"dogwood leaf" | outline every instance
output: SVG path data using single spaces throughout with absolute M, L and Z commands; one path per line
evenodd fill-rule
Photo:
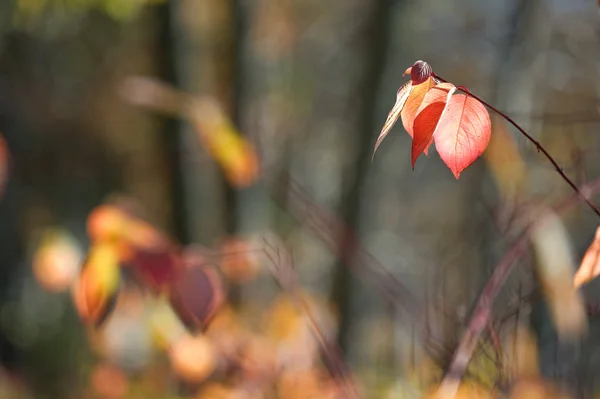
M 457 94 L 450 98 L 443 113 L 440 118 L 433 136 L 438 153 L 447 166 L 451 169 L 457 180 L 461 172 L 473 163 L 483 152 L 489 143 L 491 134 L 491 121 L 486 108 L 477 100 L 467 94 Z

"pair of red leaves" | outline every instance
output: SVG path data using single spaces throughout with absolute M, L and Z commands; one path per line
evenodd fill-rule
M 469 94 L 455 94 L 459 89 L 451 83 L 440 81 L 427 63 L 418 60 L 414 65 L 406 70 L 405 74 L 411 74 L 411 80 L 398 90 L 396 102 L 389 114 L 375 145 L 374 153 L 400 117 L 405 129 L 413 138 L 411 155 L 413 170 L 416 161 L 422 152 L 428 155 L 429 147 L 435 142 L 437 152 L 456 178 L 481 155 L 489 143 L 491 134 L 491 121 L 487 110 L 483 104 Z
M 88 218 L 87 225 L 92 247 L 75 285 L 74 294 L 75 305 L 84 322 L 99 326 L 106 320 L 117 304 L 117 299 L 122 289 L 122 268 L 132 272 L 128 275 L 156 296 L 166 295 L 173 310 L 188 329 L 192 331 L 204 329 L 212 319 L 216 312 L 223 302 L 225 289 L 217 272 L 198 257 L 193 257 L 182 251 L 160 231 L 137 215 L 130 208 L 128 203 L 120 202 L 116 204 L 106 204 L 93 209 Z

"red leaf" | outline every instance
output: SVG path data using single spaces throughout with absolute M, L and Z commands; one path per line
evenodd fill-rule
M 212 268 L 205 266 L 197 266 L 185 269 L 179 274 L 173 282 L 170 288 L 169 297 L 172 308 L 186 327 L 192 331 L 204 329 L 212 319 L 216 311 L 223 303 L 225 295 L 223 286 L 217 273 Z
M 457 179 L 462 171 L 472 164 L 483 152 L 489 143 L 491 132 L 491 123 L 489 115 L 485 107 L 477 100 L 465 94 L 453 95 L 447 104 L 446 110 L 440 118 L 434 133 L 434 138 L 437 150 L 441 158 L 451 170 Z
M 411 154 L 413 168 L 418 157 L 423 152 L 427 155 L 429 148 L 433 141 L 433 135 L 437 127 L 446 106 L 448 98 L 455 92 L 456 88 L 452 83 L 441 83 L 430 90 L 425 94 L 416 112 L 416 117 L 413 124 L 413 140 Z
M 433 78 L 429 77 L 426 81 L 418 85 L 413 85 L 412 89 L 401 111 L 401 116 L 404 128 L 412 138 L 413 136 L 413 125 L 419 109 L 426 95 L 435 84 Z
M 411 91 L 412 85 L 410 81 L 409 81 L 400 88 L 397 93 L 396 103 L 394 105 L 392 109 L 389 113 L 385 123 L 377 139 L 373 153 L 374 158 L 375 153 L 380 145 L 394 125 L 400 116 L 402 110 Z
M 574 286 L 577 288 L 597 277 L 600 273 L 600 226 L 596 232 L 594 240 L 586 252 L 582 260 L 579 268 L 574 277 Z
M 181 269 L 181 262 L 174 249 L 167 246 L 166 247 L 153 249 L 133 247 L 128 262 L 128 266 L 133 272 L 136 278 L 154 293 L 159 293 L 166 289 L 177 277 Z

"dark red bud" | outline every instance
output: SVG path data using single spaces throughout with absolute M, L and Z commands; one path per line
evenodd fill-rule
M 424 61 L 418 60 L 413 65 L 413 66 L 406 70 L 405 74 L 411 73 L 411 80 L 413 85 L 418 85 L 426 81 L 432 75 L 433 71 L 430 65 Z

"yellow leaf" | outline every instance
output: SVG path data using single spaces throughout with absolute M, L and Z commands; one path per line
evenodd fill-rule
M 203 98 L 197 98 L 189 108 L 187 114 L 191 122 L 195 126 L 201 141 L 209 153 L 219 164 L 224 171 L 230 183 L 238 187 L 245 187 L 254 183 L 259 176 L 259 164 L 257 155 L 253 146 L 236 130 L 228 119 L 219 105 L 214 100 Z

